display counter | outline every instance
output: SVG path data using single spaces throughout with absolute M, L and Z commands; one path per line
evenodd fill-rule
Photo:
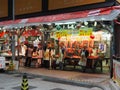
M 81 57 L 79 56 L 66 56 L 64 59 L 64 69 L 67 65 L 72 66 L 74 66 L 74 70 L 76 66 L 78 66 L 82 67 L 82 71 L 84 71 L 85 73 L 86 69 L 92 69 L 90 70 L 95 71 L 97 67 L 100 67 L 101 73 L 103 70 L 103 62 L 105 59 L 103 56 L 102 58 L 99 56 L 88 56 L 87 60 L 85 61 L 81 61 Z M 84 63 L 86 64 L 83 64 Z
M 70 65 L 74 66 L 74 70 L 75 68 L 75 67 L 79 65 L 80 64 L 78 64 L 80 60 L 80 56 L 66 56 L 64 59 L 64 68 L 66 65 Z

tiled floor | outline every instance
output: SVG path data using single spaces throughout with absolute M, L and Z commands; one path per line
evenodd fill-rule
M 19 67 L 19 70 L 16 70 L 19 72 L 32 74 L 37 75 L 45 76 L 50 77 L 63 79 L 77 81 L 87 83 L 94 84 L 98 84 L 98 85 L 100 84 L 106 87 L 107 89 L 105 90 L 110 90 L 109 82 L 110 78 L 109 69 L 103 69 L 106 70 L 101 73 L 95 72 L 97 73 L 89 72 L 82 72 L 77 70 L 73 71 L 75 70 L 51 70 L 44 68 L 33 68 L 23 67 Z
M 73 71 L 69 70 L 71 71 L 56 70 L 50 70 L 43 68 L 28 68 L 20 67 L 18 71 L 23 72 L 34 74 L 39 75 L 41 75 L 53 77 L 66 79 L 73 80 L 85 81 L 94 83 L 98 82 L 96 83 L 102 82 L 109 79 L 110 77 L 109 73 L 87 73 L 86 71 L 86 73 L 78 71 Z

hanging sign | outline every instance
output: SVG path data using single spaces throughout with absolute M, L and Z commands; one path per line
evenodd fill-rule
M 41 12 L 42 10 L 42 0 L 15 0 L 15 15 L 29 14 L 32 13 Z
M 107 0 L 59 0 L 59 2 L 56 0 L 49 0 L 48 5 L 48 9 L 51 10 L 60 9 L 65 8 L 78 6 L 83 5 L 92 4 L 104 2 Z
M 66 30 L 60 30 L 62 31 L 58 31 L 55 33 L 57 38 L 59 38 L 63 36 L 67 36 L 68 35 L 68 31 Z
M 56 31 L 55 33 L 55 37 L 60 38 L 64 36 L 67 37 L 65 36 L 70 36 L 74 35 L 79 36 L 77 35 L 82 36 L 88 36 L 92 35 L 93 29 L 91 28 L 84 28 L 80 29 L 78 32 L 78 30 L 72 31 L 74 30 L 64 30 Z
M 80 29 L 79 34 L 79 36 L 88 36 L 92 35 L 93 29 L 91 28 L 82 28 L 84 29 Z
M 0 18 L 4 17 L 8 17 L 8 0 L 0 0 Z

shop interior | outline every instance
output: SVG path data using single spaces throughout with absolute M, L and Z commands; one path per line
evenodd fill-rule
M 20 48 L 22 45 L 23 44 L 27 46 L 29 44 L 33 46 L 33 52 L 37 50 L 36 49 L 40 44 L 40 49 L 41 51 L 39 57 L 36 53 L 32 54 L 32 59 L 30 63 L 31 65 L 31 67 L 35 67 L 37 68 L 42 67 L 49 68 L 49 67 L 53 68 L 55 64 L 57 70 L 58 69 L 60 68 L 54 63 L 61 62 L 62 62 L 64 67 L 69 68 L 73 68 L 74 65 L 74 71 L 76 68 L 79 69 L 79 66 L 84 65 L 83 61 L 80 65 L 81 56 L 81 52 L 82 48 L 87 47 L 87 49 L 89 53 L 89 58 L 92 59 L 97 60 L 99 56 L 100 57 L 104 57 L 102 61 L 102 70 L 104 67 L 108 67 L 106 71 L 109 72 L 110 58 L 110 54 L 111 38 L 112 34 L 111 31 L 113 30 L 112 25 L 112 21 L 87 21 L 81 22 L 79 21 L 75 22 L 60 22 L 40 24 L 30 24 L 22 26 L 17 25 L 17 27 L 11 27 L 1 26 L 0 29 L 0 55 L 6 57 L 7 60 L 10 60 L 12 56 L 12 50 L 11 46 L 12 40 L 12 36 L 15 36 L 14 41 L 15 39 L 15 59 L 19 61 L 19 67 L 24 66 L 26 60 L 27 59 L 23 57 L 27 57 L 21 52 L 22 49 Z M 54 51 L 52 51 L 50 57 L 48 54 L 47 49 L 50 48 Z M 91 63 L 90 67 L 94 68 L 92 64 L 96 62 L 89 62 Z M 64 46 L 64 52 L 60 52 L 60 48 L 61 50 Z M 89 66 L 89 64 L 85 64 L 85 66 Z M 62 60 L 60 56 L 60 55 L 61 54 L 62 56 Z M 71 59 L 69 63 L 68 59 Z M 65 59 L 65 58 L 67 58 L 66 62 Z M 58 59 L 61 59 L 60 62 Z

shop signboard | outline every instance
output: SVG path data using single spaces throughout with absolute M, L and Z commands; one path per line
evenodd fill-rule
M 0 18 L 4 17 L 8 17 L 8 0 L 0 0 Z
M 59 0 L 59 2 L 56 0 L 49 0 L 48 9 L 51 10 L 60 9 L 65 8 L 78 6 L 85 5 L 99 3 L 107 1 L 105 0 Z
M 92 35 L 93 29 L 94 28 L 82 28 L 84 29 L 80 29 L 79 34 L 81 36 L 88 36 Z
M 76 35 L 79 36 L 88 36 L 92 35 L 93 31 L 93 28 L 82 28 L 78 30 L 64 30 L 66 29 L 60 30 L 55 32 L 55 36 L 58 38 L 64 37 L 65 35 L 65 37 L 68 36 Z
M 116 60 L 113 60 L 113 79 L 120 87 L 120 62 Z
M 20 15 L 34 13 L 43 11 L 42 10 L 42 0 L 15 0 L 15 15 Z
M 55 33 L 57 38 L 59 38 L 63 36 L 68 36 L 68 30 L 60 30 L 62 31 L 58 31 Z
M 0 69 L 4 69 L 5 67 L 5 57 L 0 57 Z

